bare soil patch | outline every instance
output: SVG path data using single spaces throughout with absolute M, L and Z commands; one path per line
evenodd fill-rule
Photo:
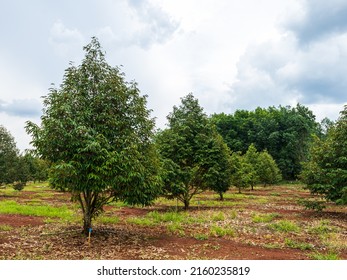
M 341 259 L 347 259 L 347 209 L 330 204 L 326 210 L 320 213 L 304 209 L 297 204 L 297 199 L 311 197 L 308 192 L 299 187 L 287 186 L 265 188 L 261 187 L 238 196 L 237 191 L 231 190 L 224 202 L 219 202 L 216 194 L 208 192 L 195 199 L 187 212 L 182 211 L 182 206 L 176 209 L 176 202 L 162 200 L 150 207 L 129 207 L 117 204 L 105 207 L 105 217 L 118 217 L 118 222 L 95 222 L 90 243 L 81 232 L 81 222 L 63 222 L 58 219 L 49 222 L 43 217 L 19 215 L 0 214 L 0 259 L 126 259 L 131 260 L 154 259 L 220 259 L 261 260 L 299 260 L 312 259 L 313 254 L 334 254 Z M 72 205 L 68 195 L 49 190 L 22 192 L 14 199 L 19 203 L 27 204 L 33 198 L 40 198 L 40 204 L 57 205 Z M 151 214 L 155 211 L 159 216 L 176 210 L 185 217 L 178 222 L 173 220 L 155 221 Z M 227 235 L 213 233 L 214 228 L 221 230 L 232 229 L 232 234 Z M 294 229 L 280 229 L 287 224 L 295 226 Z M 12 199 L 0 193 L 1 200 Z M 194 222 L 188 222 L 189 218 L 194 218 Z M 270 218 L 262 222 L 261 218 Z M 148 224 L 140 222 L 148 220 Z

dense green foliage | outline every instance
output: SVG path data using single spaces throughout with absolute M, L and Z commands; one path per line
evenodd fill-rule
M 282 173 L 284 179 L 295 179 L 301 170 L 301 162 L 307 158 L 309 147 L 312 140 L 312 134 L 317 134 L 320 128 L 312 112 L 305 107 L 298 104 L 295 108 L 279 106 L 279 108 L 269 107 L 268 109 L 258 108 L 254 111 L 237 110 L 234 114 L 227 115 L 223 113 L 213 115 L 212 120 L 216 125 L 220 134 L 221 134 L 231 150 L 235 152 L 238 151 L 245 153 L 250 145 L 254 144 L 258 151 L 267 150 L 276 162 Z
M 20 154 L 13 137 L 4 127 L 0 125 L 0 185 L 5 184 L 12 184 L 16 190 L 22 190 L 28 181 L 43 180 L 47 180 L 47 163 L 40 159 L 32 156 L 28 153 Z
M 249 146 L 249 147 L 244 155 L 241 154 L 241 152 L 234 152 L 232 155 L 232 181 L 233 185 L 237 187 L 240 193 L 242 188 L 246 188 L 250 187 L 253 191 L 254 186 L 260 183 L 264 185 L 270 184 L 274 184 L 278 182 L 282 179 L 280 171 L 275 162 L 269 153 L 265 150 L 259 153 L 253 144 Z
M 157 134 L 157 143 L 163 163 L 163 173 L 164 193 L 167 197 L 176 198 L 184 203 L 186 210 L 189 206 L 189 202 L 193 196 L 207 189 L 212 189 L 219 193 L 222 200 L 223 194 L 230 186 L 231 173 L 230 158 L 230 152 L 223 140 L 209 120 L 192 93 L 181 99 L 183 100 L 179 107 L 174 106 L 173 111 L 168 117 L 169 127 Z
M 339 119 L 335 125 L 329 129 L 326 138 L 322 139 L 316 138 L 310 152 L 310 160 L 305 163 L 302 174 L 303 181 L 307 184 L 307 188 L 314 194 L 321 194 L 328 200 L 336 202 L 338 204 L 347 204 L 347 107 L 346 105 L 343 111 L 342 111 Z
M 154 120 L 150 118 L 150 111 L 146 109 L 146 96 L 141 96 L 135 82 L 126 83 L 124 74 L 120 72 L 119 68 L 111 67 L 106 63 L 104 54 L 97 39 L 93 38 L 90 44 L 83 48 L 87 54 L 79 67 L 71 65 L 66 71 L 60 89 L 52 88 L 49 93 L 44 99 L 44 112 L 41 118 L 41 127 L 29 121 L 26 127 L 33 139 L 32 143 L 42 157 L 53 163 L 50 172 L 50 184 L 56 189 L 71 192 L 73 198 L 79 202 L 83 212 L 84 229 L 86 233 L 91 226 L 91 222 L 103 209 L 103 205 L 113 200 L 122 200 L 129 204 L 149 205 L 159 192 L 159 178 L 158 173 L 159 163 L 153 141 Z
M 5 184 L 12 183 L 17 181 L 17 174 L 16 169 L 18 165 L 18 158 L 19 152 L 17 148 L 13 137 L 7 129 L 0 124 L 0 185 Z

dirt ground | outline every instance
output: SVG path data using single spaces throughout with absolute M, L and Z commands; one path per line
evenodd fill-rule
M 310 194 L 301 189 L 281 187 L 259 188 L 252 191 L 246 191 L 239 199 L 236 195 L 224 200 L 236 204 L 223 206 L 209 205 L 209 201 L 215 201 L 217 196 L 211 193 L 205 194 L 198 199 L 204 201 L 204 205 L 192 205 L 188 213 L 192 215 L 214 213 L 227 213 L 234 210 L 236 218 L 226 222 L 235 229 L 235 234 L 231 236 L 219 236 L 209 235 L 210 224 L 195 224 L 184 226 L 183 234 L 169 231 L 166 223 L 151 225 L 140 225 L 129 222 L 129 218 L 144 218 L 151 212 L 156 211 L 164 213 L 172 210 L 172 206 L 159 203 L 151 207 L 140 208 L 121 206 L 105 206 L 107 216 L 119 216 L 119 222 L 110 224 L 95 223 L 89 243 L 87 237 L 81 234 L 81 225 L 77 223 L 62 223 L 46 222 L 43 217 L 27 216 L 16 214 L 0 214 L 0 259 L 124 259 L 129 260 L 192 259 L 273 260 L 299 260 L 312 259 L 312 254 L 317 253 L 322 255 L 334 251 L 339 259 L 347 259 L 347 209 L 332 205 L 320 214 L 311 210 L 306 210 L 297 204 L 297 198 L 309 198 Z M 300 232 L 279 232 L 270 230 L 267 223 L 257 223 L 251 220 L 255 213 L 262 214 L 275 213 L 280 218 L 275 218 L 274 222 L 280 220 L 293 221 L 300 226 Z M 52 195 L 44 199 L 47 203 L 60 204 L 69 203 L 69 195 L 47 191 Z M 310 229 L 320 221 L 328 221 L 332 229 L 324 235 L 311 234 Z M 33 196 L 33 192 L 24 191 L 14 199 L 20 202 L 24 202 Z M 302 248 L 296 244 L 310 244 L 311 248 Z M 295 240 L 294 246 L 288 246 L 289 240 Z M 197 238 L 195 233 L 202 233 L 204 238 Z M 9 198 L 0 194 L 0 201 Z M 227 221 L 220 222 L 221 226 Z M 229 192 L 234 194 L 233 190 Z

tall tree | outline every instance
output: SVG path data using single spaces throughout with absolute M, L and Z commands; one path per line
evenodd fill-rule
M 256 168 L 259 179 L 259 182 L 263 184 L 265 186 L 268 184 L 273 184 L 277 183 L 282 180 L 282 176 L 280 171 L 275 161 L 271 155 L 265 150 L 261 152 L 260 152 L 258 156 L 258 160 Z
M 240 152 L 233 152 L 231 157 L 232 159 L 232 174 L 231 178 L 232 182 L 233 185 L 238 188 L 240 194 L 241 190 L 250 187 L 254 184 L 254 180 L 257 176 L 257 174 L 255 168 L 246 160 L 245 156 L 242 156 Z
M 17 178 L 17 174 L 16 170 L 18 166 L 18 160 L 19 152 L 16 146 L 13 136 L 11 134 L 4 126 L 0 125 L 0 185 L 3 184 L 13 183 Z
M 254 145 L 255 144 L 251 144 L 246 152 L 244 156 L 244 160 L 249 166 L 249 172 L 247 175 L 249 178 L 249 182 L 251 186 L 252 191 L 253 190 L 255 185 L 259 183 L 260 180 L 259 175 L 257 171 L 257 168 L 259 160 L 259 154 L 257 150 Z
M 75 200 L 79 202 L 83 213 L 83 229 L 86 234 L 92 225 L 92 221 L 103 209 L 103 205 L 113 200 L 122 200 L 130 204 L 136 204 L 147 205 L 156 197 L 159 191 L 158 159 L 152 139 L 154 126 L 154 120 L 150 118 L 150 111 L 146 109 L 146 96 L 141 96 L 135 82 L 126 82 L 125 77 L 119 68 L 108 65 L 105 56 L 97 39 L 92 37 L 91 43 L 84 47 L 85 56 L 80 65 L 67 68 L 60 88 L 51 88 L 49 93 L 44 99 L 44 110 L 41 119 L 41 127 L 29 121 L 26 126 L 27 131 L 33 138 L 32 143 L 41 157 L 52 163 L 50 174 L 50 183 L 53 188 L 70 192 Z
M 174 106 L 173 111 L 167 118 L 170 126 L 157 134 L 157 143 L 163 163 L 163 171 L 164 193 L 168 198 L 176 198 L 184 203 L 185 210 L 187 209 L 193 196 L 207 189 L 212 189 L 218 192 L 222 199 L 222 194 L 230 187 L 230 160 L 229 149 L 207 117 L 202 108 L 192 94 L 188 94 L 186 97 L 182 98 L 182 104 L 178 107 Z
M 326 199 L 334 202 L 338 204 L 347 204 L 347 106 L 345 106 L 343 111 L 341 112 L 340 117 L 334 126 L 329 128 L 327 132 L 326 138 L 320 139 L 317 136 L 311 149 L 310 158 L 304 165 L 303 171 L 301 175 L 303 180 L 306 184 L 308 189 L 313 193 L 323 195 Z

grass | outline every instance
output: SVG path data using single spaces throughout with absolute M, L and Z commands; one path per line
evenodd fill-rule
M 211 220 L 214 221 L 224 221 L 226 218 L 224 214 L 225 213 L 218 211 L 220 212 L 213 213 L 211 217 Z
M 197 233 L 193 235 L 194 238 L 198 240 L 208 240 L 209 236 L 206 234 L 201 233 Z
M 177 223 L 171 223 L 173 224 L 168 224 L 167 226 L 167 230 L 172 233 L 174 234 L 178 234 L 180 236 L 185 236 L 185 233 L 183 228 L 181 224 Z
M 8 225 L 0 225 L 0 231 L 9 231 L 13 229 L 13 227 Z
M 304 250 L 312 250 L 314 247 L 315 246 L 309 243 L 304 242 L 300 242 L 290 239 L 285 239 L 285 245 L 290 248 Z
M 96 221 L 97 223 L 106 224 L 117 224 L 120 220 L 118 216 L 102 216 L 98 217 Z
M 310 228 L 309 228 L 308 232 L 311 234 L 323 235 L 327 234 L 331 232 L 336 232 L 337 230 L 335 227 L 331 226 L 329 221 L 325 220 L 320 220 L 317 225 L 313 226 Z
M 212 225 L 210 229 L 210 234 L 213 236 L 218 237 L 222 237 L 226 236 L 235 237 L 236 234 L 234 229 L 230 227 L 223 227 L 215 225 Z
M 0 201 L 0 214 L 17 214 L 29 216 L 34 216 L 50 218 L 59 218 L 65 221 L 71 221 L 75 219 L 73 211 L 66 206 L 55 207 L 46 205 L 26 205 L 20 204 L 15 201 L 11 200 L 7 200 L 3 201 Z
M 281 221 L 269 225 L 269 228 L 275 230 L 275 231 L 284 232 L 299 232 L 299 228 L 300 229 L 294 222 L 286 220 L 281 220 Z
M 252 217 L 252 222 L 257 223 L 267 223 L 272 221 L 276 218 L 281 217 L 281 215 L 277 213 L 271 213 L 269 214 L 253 214 Z
M 338 260 L 340 259 L 338 255 L 338 254 L 334 253 L 336 252 L 331 252 L 324 254 L 316 252 L 317 253 L 313 253 L 309 255 L 313 260 Z

